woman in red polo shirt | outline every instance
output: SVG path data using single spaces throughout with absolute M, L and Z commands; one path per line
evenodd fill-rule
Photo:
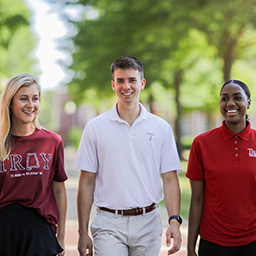
M 43 256 L 64 255 L 64 238 L 66 211 L 67 200 L 64 182 L 67 178 L 64 167 L 64 163 L 63 144 L 60 136 L 54 133 L 40 127 L 37 121 L 40 105 L 41 96 L 40 87 L 36 77 L 30 74 L 25 73 L 13 77 L 7 83 L 2 93 L 0 103 L 0 214 L 0 256 Z
M 188 251 L 188 256 L 197 256 L 195 246 L 199 234 L 200 236 L 199 251 L 198 256 L 249 256 L 256 255 L 256 131 L 250 127 L 250 123 L 247 119 L 247 110 L 251 105 L 250 92 L 246 84 L 237 80 L 230 80 L 223 85 L 220 92 L 220 111 L 224 119 L 222 126 L 197 136 L 194 140 L 191 148 L 188 165 L 187 176 L 190 180 L 192 194 L 191 199 L 189 218 L 188 243 L 187 247 Z

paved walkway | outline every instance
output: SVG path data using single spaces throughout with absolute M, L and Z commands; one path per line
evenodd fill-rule
M 67 217 L 66 236 L 66 256 L 78 256 L 77 246 L 78 232 L 77 233 L 78 228 L 76 206 L 76 200 L 78 181 L 80 171 L 73 168 L 74 155 L 74 151 L 70 148 L 65 148 L 65 160 L 66 170 L 69 178 L 66 183 L 68 203 Z M 161 250 L 159 256 L 166 256 L 168 250 L 165 244 L 165 233 L 167 225 L 167 215 L 166 211 L 164 207 L 160 207 L 160 212 L 163 220 L 164 230 L 162 240 L 162 245 Z M 183 242 L 181 250 L 173 255 L 178 256 L 186 256 L 186 244 L 187 228 L 187 224 L 185 220 L 181 227 L 182 237 Z M 94 208 L 91 218 L 93 218 L 96 212 Z

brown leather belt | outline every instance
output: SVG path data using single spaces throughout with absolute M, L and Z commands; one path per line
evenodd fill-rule
M 143 208 L 136 208 L 125 210 L 115 210 L 104 207 L 99 207 L 100 210 L 107 211 L 107 212 L 116 213 L 120 215 L 128 216 L 132 216 L 141 215 L 143 214 Z M 155 209 L 158 206 L 154 203 L 149 206 L 145 207 L 144 206 L 145 211 L 144 213 L 148 213 Z

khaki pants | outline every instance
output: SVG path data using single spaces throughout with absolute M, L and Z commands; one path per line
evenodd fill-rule
M 158 208 L 157 208 L 143 215 L 133 216 L 125 216 L 117 215 L 105 211 L 99 210 L 91 225 L 91 232 L 93 236 L 94 252 L 94 256 L 158 256 L 161 248 L 161 239 L 163 228 Z

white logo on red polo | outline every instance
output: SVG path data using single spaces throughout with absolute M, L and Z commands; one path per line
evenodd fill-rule
M 246 149 L 249 151 L 249 157 L 256 157 L 256 151 L 251 148 Z

